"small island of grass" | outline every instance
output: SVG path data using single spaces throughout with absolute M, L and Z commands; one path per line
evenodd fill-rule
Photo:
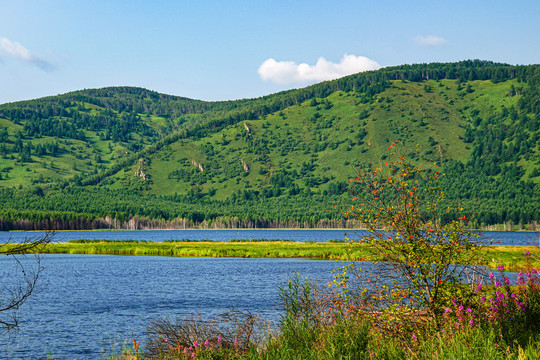
M 226 242 L 206 240 L 199 241 L 187 240 L 158 242 L 131 241 L 89 240 L 72 240 L 68 242 L 56 243 L 50 243 L 38 250 L 44 254 L 89 254 L 112 255 L 159 256 L 194 257 L 231 257 L 254 258 L 305 258 L 323 260 L 363 261 L 385 261 L 383 256 L 374 256 L 372 252 L 367 251 L 368 244 L 353 244 L 342 241 L 316 242 L 298 242 L 282 240 L 234 240 Z M 532 254 L 531 265 L 535 268 L 540 268 L 540 261 L 534 259 L 540 258 L 540 248 L 531 246 L 483 246 L 484 256 L 480 263 L 494 269 L 501 265 L 507 270 L 514 271 L 523 270 L 527 266 L 527 259 L 523 256 L 527 252 Z

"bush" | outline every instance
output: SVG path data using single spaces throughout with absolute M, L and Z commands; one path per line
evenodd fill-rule
M 357 263 L 343 270 L 336 285 L 343 291 L 340 306 L 352 305 L 358 311 L 374 314 L 379 326 L 399 336 L 408 334 L 416 328 L 430 328 L 439 329 L 445 306 L 459 292 L 463 298 L 472 295 L 473 289 L 462 284 L 464 279 L 481 277 L 482 273 L 476 265 L 481 257 L 479 243 L 473 240 L 478 236 L 465 230 L 468 218 L 461 207 L 453 208 L 443 206 L 444 195 L 437 184 L 440 175 L 435 169 L 427 170 L 408 162 L 404 156 L 391 152 L 388 161 L 379 167 L 360 169 L 356 178 L 351 180 L 355 194 L 352 205 L 344 215 L 353 218 L 365 226 L 370 234 L 351 244 L 366 243 L 372 255 L 383 259 L 384 263 L 365 264 Z M 388 149 L 395 149 L 399 144 L 391 144 Z

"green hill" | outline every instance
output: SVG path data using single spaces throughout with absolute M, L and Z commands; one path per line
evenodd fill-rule
M 403 150 L 417 163 L 428 164 L 433 158 L 445 175 L 443 182 L 448 201 L 464 203 L 474 210 L 478 225 L 508 222 L 527 223 L 540 220 L 540 96 L 540 65 L 514 66 L 483 61 L 465 61 L 460 63 L 407 65 L 358 74 L 296 90 L 287 91 L 255 99 L 218 102 L 207 102 L 166 95 L 139 88 L 121 87 L 78 91 L 62 95 L 0 106 L 0 197 L 4 204 L 0 216 L 2 229 L 34 227 L 76 228 L 105 227 L 132 219 L 131 226 L 175 227 L 205 222 L 221 226 L 337 226 L 341 212 L 330 210 L 347 199 L 348 179 L 355 175 L 355 168 L 366 164 L 377 165 L 385 160 L 389 143 L 399 139 L 404 145 Z

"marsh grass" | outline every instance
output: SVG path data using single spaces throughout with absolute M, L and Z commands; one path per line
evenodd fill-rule
M 251 318 L 242 314 L 239 322 L 224 321 L 220 323 L 219 319 L 203 322 L 200 317 L 189 317 L 176 323 L 160 320 L 150 326 L 150 350 L 144 354 L 128 349 L 117 359 L 209 359 L 320 360 L 327 359 L 364 360 L 383 359 L 387 360 L 408 359 L 429 360 L 450 359 L 485 360 L 514 359 L 519 360 L 540 358 L 540 335 L 538 331 L 528 333 L 525 341 L 502 335 L 500 323 L 485 321 L 473 326 L 454 326 L 459 314 L 451 313 L 446 324 L 438 331 L 419 328 L 408 333 L 406 339 L 380 329 L 373 325 L 372 315 L 359 312 L 331 316 L 320 309 L 327 305 L 328 298 L 319 296 L 321 291 L 297 276 L 279 289 L 284 313 L 277 332 L 265 335 L 261 333 L 251 341 L 247 340 L 254 333 Z
M 207 240 L 198 240 L 184 239 L 179 240 L 159 242 L 122 240 L 73 240 L 62 243 L 51 243 L 41 249 L 39 253 L 72 254 L 144 255 L 159 256 L 200 257 L 233 257 L 266 258 L 305 258 L 331 260 L 369 261 L 385 261 L 383 257 L 374 255 L 367 250 L 367 244 L 357 244 L 353 246 L 348 242 L 335 241 L 323 242 L 299 242 L 284 240 L 274 240 L 262 239 L 240 240 L 236 239 L 226 242 L 222 242 Z M 481 263 L 495 270 L 502 263 L 508 271 L 517 271 L 526 268 L 527 264 L 523 256 L 523 252 L 531 252 L 531 266 L 540 268 L 540 247 L 528 246 L 483 246 L 484 255 Z
M 485 254 L 485 263 L 488 267 L 495 269 L 502 264 L 507 271 L 516 271 L 523 270 L 530 266 L 537 268 L 540 268 L 540 246 L 484 246 Z M 526 252 L 531 253 L 531 258 L 527 258 L 522 255 Z
M 346 260 L 350 258 L 347 244 L 334 242 L 297 242 L 282 240 L 267 240 L 254 239 L 250 240 L 236 240 L 225 242 L 221 242 L 205 240 L 201 241 L 186 240 L 176 241 L 154 242 L 122 241 L 97 241 L 81 240 L 52 244 L 43 250 L 44 253 L 91 254 L 132 255 L 156 255 L 190 257 L 242 257 L 265 258 L 310 258 L 340 260 Z
M 238 312 L 204 321 L 199 317 L 189 317 L 175 323 L 161 319 L 151 324 L 149 330 L 150 339 L 145 354 L 127 348 L 117 359 L 225 359 L 304 360 L 342 359 L 346 360 L 381 359 L 389 360 L 400 359 L 436 360 L 457 359 L 485 360 L 514 359 L 519 360 L 540 358 L 540 291 L 538 271 L 529 267 L 527 272 L 519 276 L 515 285 L 509 283 L 503 274 L 490 276 L 491 284 L 477 284 L 475 298 L 455 298 L 449 303 L 439 328 L 420 326 L 413 328 L 403 327 L 396 321 L 394 329 L 377 327 L 377 313 L 364 311 L 360 306 L 349 312 L 347 307 L 335 306 L 336 294 L 329 289 L 316 287 L 298 274 L 280 287 L 279 292 L 283 314 L 277 330 L 272 332 L 251 315 Z

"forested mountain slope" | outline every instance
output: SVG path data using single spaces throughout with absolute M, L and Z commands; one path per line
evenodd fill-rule
M 473 209 L 478 225 L 507 222 L 526 223 L 540 220 L 540 65 L 513 66 L 483 61 L 465 61 L 460 63 L 407 65 L 358 74 L 296 90 L 287 91 L 259 98 L 234 101 L 208 102 L 166 95 L 139 88 L 121 87 L 77 91 L 62 95 L 0 106 L 0 197 L 4 205 L 0 214 L 3 228 L 37 226 L 58 228 L 104 226 L 126 222 L 135 216 L 151 219 L 137 222 L 163 226 L 187 226 L 205 221 L 232 226 L 276 226 L 280 224 L 308 226 L 323 224 L 335 226 L 342 214 L 332 206 L 345 204 L 348 194 L 348 179 L 355 175 L 355 167 L 383 162 L 388 154 L 386 148 L 392 141 L 401 140 L 403 152 L 416 162 L 428 165 L 435 159 L 437 170 L 445 173 L 442 182 L 448 201 L 464 203 Z

